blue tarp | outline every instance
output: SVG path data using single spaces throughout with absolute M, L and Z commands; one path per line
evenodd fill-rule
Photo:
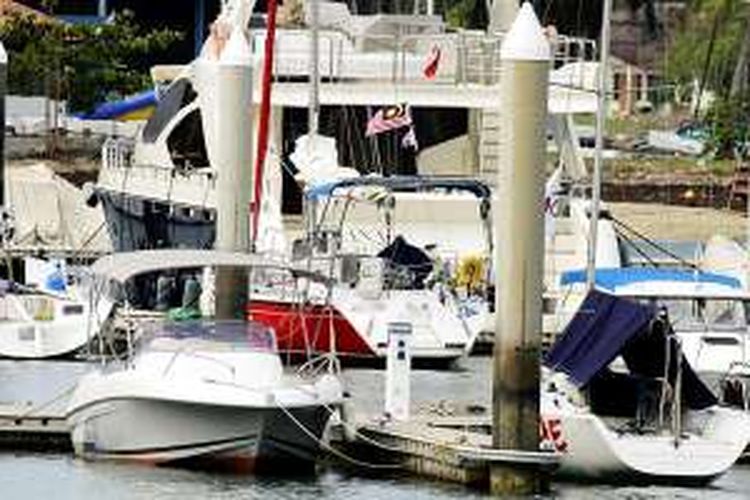
M 545 366 L 568 375 L 575 384 L 580 387 L 585 386 L 597 373 L 608 365 L 623 349 L 627 341 L 646 328 L 654 316 L 654 311 L 651 307 L 593 290 L 587 296 L 570 322 L 544 359 Z
M 719 274 L 697 271 L 691 271 L 678 269 L 627 267 L 625 268 L 609 268 L 597 269 L 595 273 L 595 283 L 598 288 L 614 291 L 619 287 L 641 282 L 656 281 L 674 281 L 696 283 L 704 283 L 724 285 L 732 288 L 741 289 L 741 283 L 736 278 Z M 560 282 L 562 286 L 586 282 L 586 269 L 563 272 Z

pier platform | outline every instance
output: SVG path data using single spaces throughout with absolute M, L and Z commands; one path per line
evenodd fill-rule
M 37 412 L 33 404 L 17 403 L 0 403 L 0 449 L 65 452 L 72 451 L 72 447 L 69 429 L 62 411 L 54 409 L 41 410 Z
M 418 416 L 406 421 L 386 420 L 382 418 L 355 419 L 354 426 L 356 430 L 346 443 L 339 443 L 347 453 L 358 459 L 374 461 L 378 464 L 388 464 L 422 477 L 464 484 L 485 490 L 489 488 L 491 468 L 495 466 L 535 469 L 544 475 L 551 475 L 559 464 L 559 455 L 553 452 L 530 452 L 518 450 L 497 449 L 492 447 L 491 425 L 490 418 L 485 416 L 437 417 Z

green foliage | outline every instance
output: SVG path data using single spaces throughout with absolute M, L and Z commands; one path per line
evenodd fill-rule
M 145 30 L 138 26 L 131 12 L 125 11 L 116 15 L 113 23 L 97 25 L 70 25 L 54 20 L 40 20 L 28 15 L 12 15 L 0 22 L 0 36 L 8 52 L 9 62 L 9 89 L 11 93 L 23 95 L 47 95 L 68 100 L 69 108 L 74 111 L 87 109 L 111 96 L 124 96 L 143 90 L 150 85 L 148 69 L 182 34 L 167 29 Z
M 703 77 L 704 65 L 709 50 L 711 37 L 715 22 L 718 22 L 714 44 L 710 59 L 710 65 L 706 77 L 705 88 L 720 93 L 728 91 L 744 31 L 744 0 L 690 0 L 686 7 L 686 18 L 676 35 L 670 48 L 667 64 L 667 74 L 672 81 L 683 84 L 688 84 Z
M 712 125 L 711 147 L 719 158 L 732 158 L 736 155 L 745 156 L 750 126 L 750 95 L 745 94 L 733 97 L 728 97 L 718 100 L 713 104 L 706 117 L 706 121 Z

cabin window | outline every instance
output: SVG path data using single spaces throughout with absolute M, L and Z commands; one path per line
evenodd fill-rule
M 83 306 L 79 304 L 74 304 L 76 305 L 65 305 L 62 309 L 63 315 L 78 315 L 83 314 L 84 310 Z
M 158 137 L 170 121 L 179 111 L 182 108 L 194 100 L 197 95 L 189 81 L 183 78 L 176 81 L 167 89 L 164 95 L 160 98 L 155 111 L 144 127 L 143 132 L 143 138 L 144 142 L 151 143 L 155 142 Z

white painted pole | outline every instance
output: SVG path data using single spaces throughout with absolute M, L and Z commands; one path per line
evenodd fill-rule
M 537 452 L 539 444 L 539 362 L 541 338 L 544 241 L 544 226 L 543 205 L 548 81 L 551 56 L 550 45 L 529 2 L 522 6 L 501 47 L 500 109 L 502 110 L 496 210 L 494 220 L 498 243 L 495 261 L 498 291 L 496 298 L 497 323 L 495 333 L 493 399 L 493 445 L 498 448 Z M 517 494 L 537 492 L 545 487 L 546 480 L 533 468 L 519 469 L 501 465 L 492 466 L 490 479 L 492 493 Z
M 319 0 L 308 0 L 310 3 L 310 40 L 311 44 L 310 63 L 310 99 L 308 111 L 308 132 L 311 137 L 317 135 L 319 126 L 318 123 L 320 109 L 319 100 L 319 31 Z
M 217 207 L 215 249 L 230 251 L 249 251 L 250 219 L 249 209 L 253 195 L 253 175 L 252 64 L 252 55 L 244 31 L 236 26 L 223 50 L 218 61 L 206 62 L 213 86 L 205 85 L 204 89 L 212 94 L 205 101 L 210 106 L 201 110 L 209 115 L 204 118 L 204 125 L 210 127 L 208 150 L 211 163 L 218 170 L 216 191 Z M 243 317 L 248 295 L 247 272 L 239 269 L 217 269 L 215 276 L 215 316 L 222 319 Z
M 5 140 L 6 112 L 7 74 L 8 56 L 3 44 L 0 41 L 0 125 L 3 127 L 0 130 L 0 208 L 4 207 L 7 199 L 5 176 Z M 6 222 L 4 217 L 2 222 Z
M 612 0 L 604 0 L 602 25 L 600 45 L 600 57 L 597 94 L 598 100 L 596 119 L 594 167 L 593 172 L 592 194 L 589 217 L 590 223 L 589 236 L 587 252 L 587 289 L 592 290 L 595 284 L 596 257 L 598 242 L 598 230 L 601 199 L 601 185 L 603 154 L 603 141 L 607 107 L 607 72 L 609 63 L 610 41 L 610 18 L 612 7 Z

